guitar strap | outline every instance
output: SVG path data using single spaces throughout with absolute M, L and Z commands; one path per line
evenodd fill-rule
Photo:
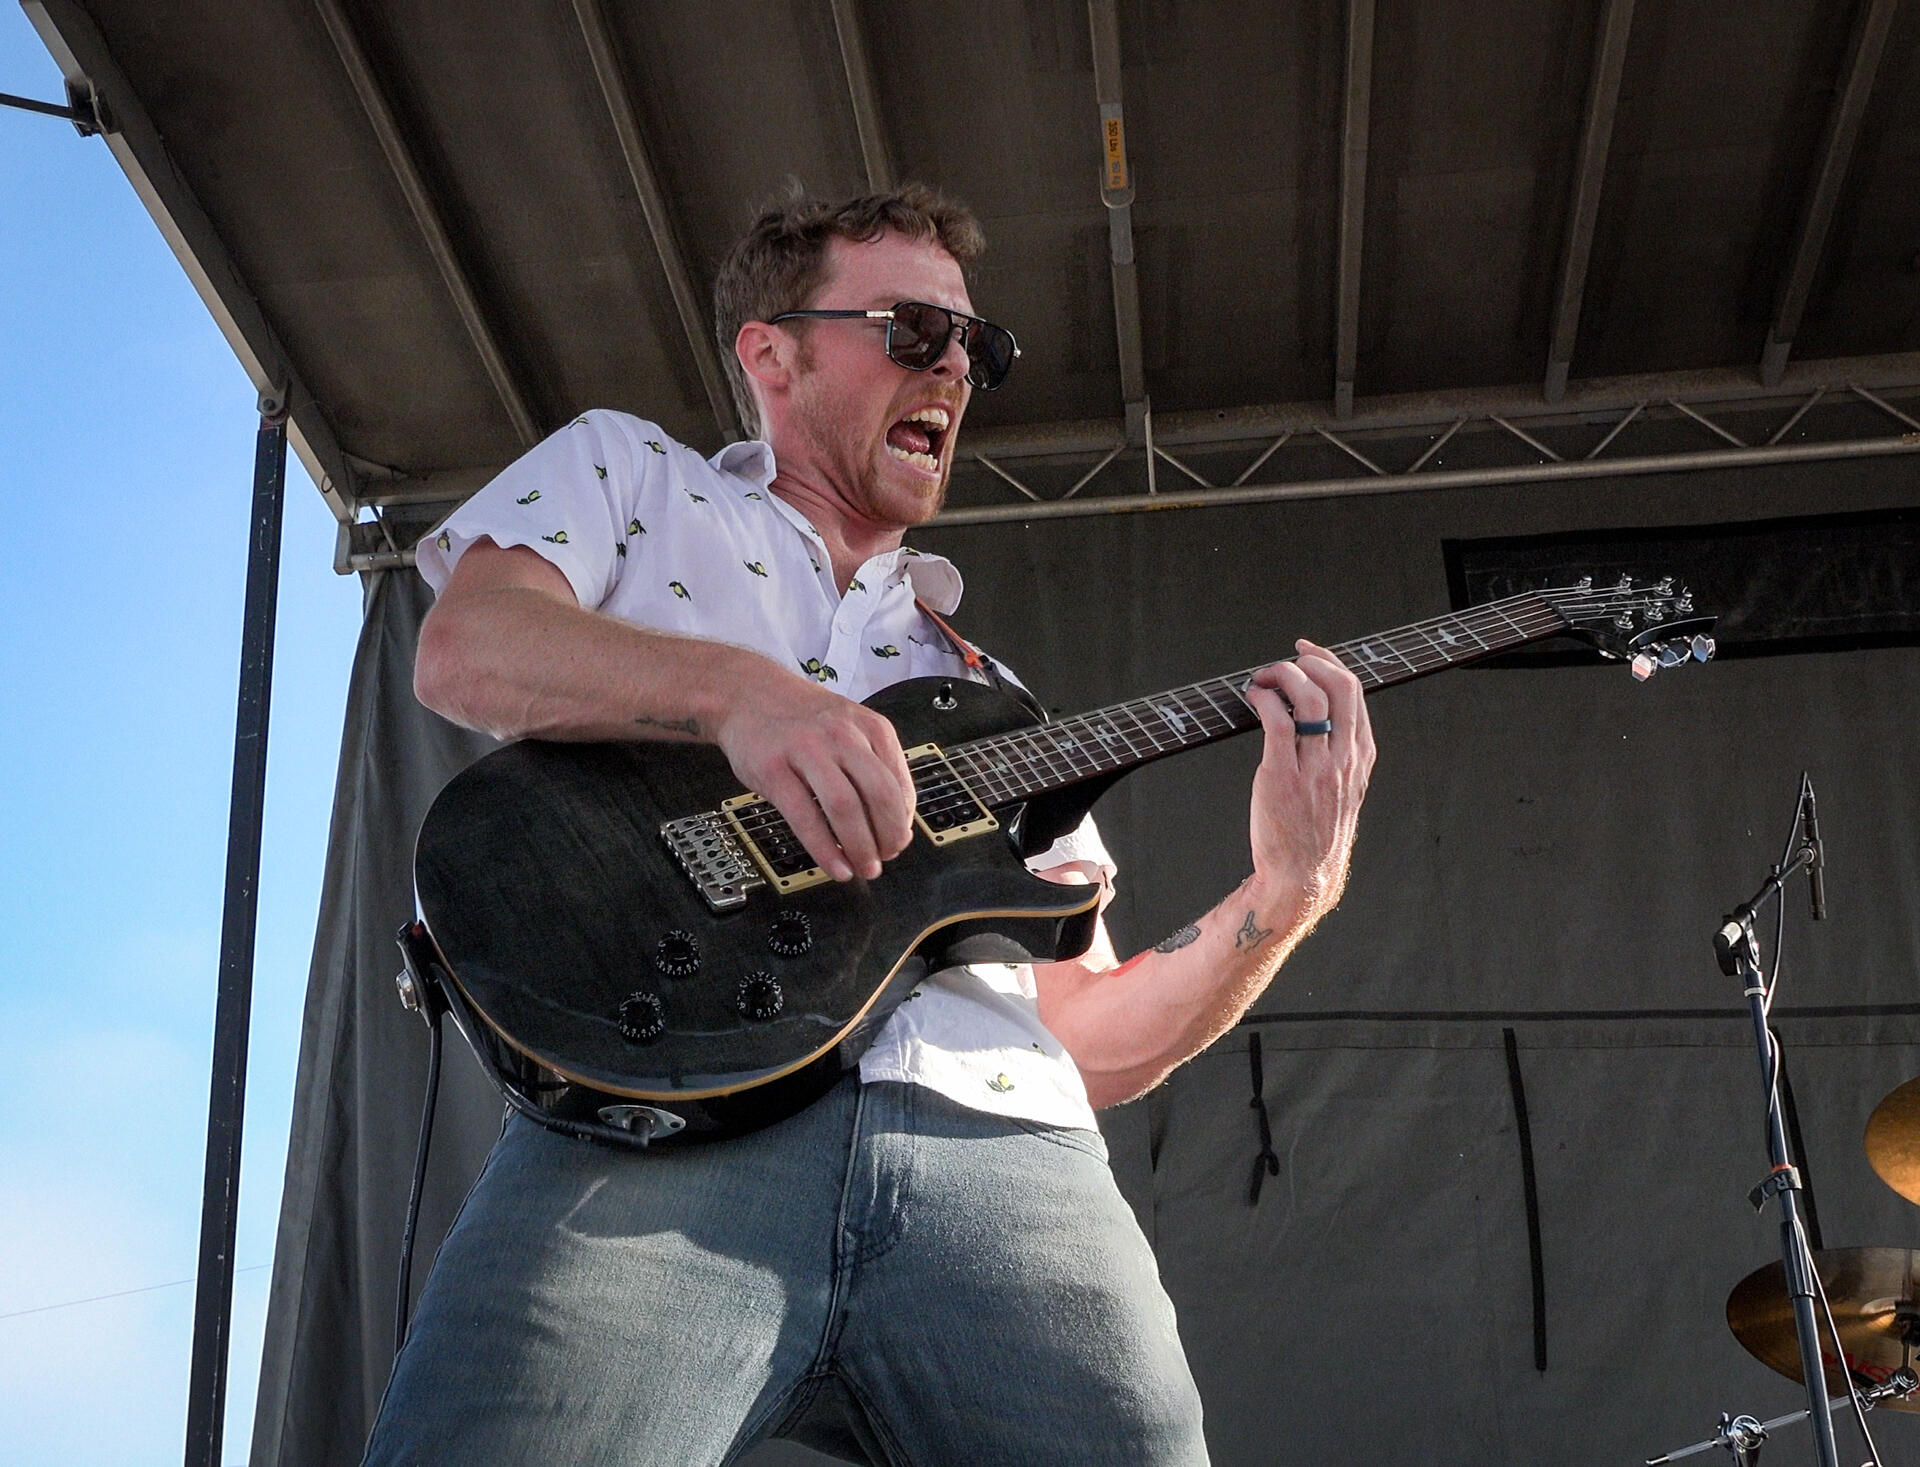
M 917 607 L 941 632 L 964 661 L 970 672 L 979 674 L 992 686 L 1015 699 L 1040 722 L 1051 722 L 1051 715 L 1033 694 L 1014 680 L 1005 675 L 994 660 L 965 639 L 938 613 L 921 598 L 915 597 Z

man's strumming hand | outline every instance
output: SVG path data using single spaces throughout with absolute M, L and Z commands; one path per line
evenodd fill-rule
M 858 875 L 870 879 L 880 874 L 882 861 L 898 855 L 909 844 L 915 799 L 912 779 L 895 729 L 882 715 L 780 668 L 763 668 L 732 697 L 713 737 L 744 784 L 776 806 L 816 862 L 839 881 Z

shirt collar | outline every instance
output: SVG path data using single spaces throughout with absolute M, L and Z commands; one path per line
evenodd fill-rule
M 951 615 L 958 607 L 965 587 L 958 569 L 944 557 L 903 546 L 868 563 L 883 568 L 889 578 L 897 574 L 907 582 L 914 595 L 942 615 Z M 768 490 L 776 471 L 772 446 L 761 440 L 741 440 L 725 446 L 708 461 L 717 471 L 753 482 L 760 490 Z M 771 491 L 766 499 L 797 529 L 814 542 L 823 544 L 821 535 L 802 512 Z
M 893 552 L 893 564 L 902 570 L 915 596 L 942 616 L 950 615 L 957 609 L 963 594 L 964 582 L 957 568 L 944 557 L 914 550 L 904 546 Z
M 766 490 L 775 474 L 775 462 L 772 447 L 763 440 L 741 440 L 726 445 L 708 461 L 717 472 L 749 480 L 759 489 Z

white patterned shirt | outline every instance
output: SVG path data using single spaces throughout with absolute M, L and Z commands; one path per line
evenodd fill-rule
M 774 453 L 763 441 L 736 442 L 708 460 L 635 416 L 595 409 L 536 446 L 453 513 L 417 553 L 419 569 L 438 594 L 467 547 L 480 538 L 534 550 L 564 572 L 580 604 L 651 629 L 746 646 L 857 701 L 905 678 L 972 675 L 959 653 L 916 604 L 916 596 L 944 617 L 961 601 L 962 577 L 945 558 L 903 547 L 867 560 L 842 596 L 823 539 L 803 514 L 773 493 Z M 895 1010 L 860 1063 L 862 1079 L 921 1083 L 970 1108 L 1055 1126 L 1093 1127 L 1095 1120 L 1072 1058 L 1040 1021 L 1033 973 L 1027 965 L 972 964 L 932 974 Z M 1116 870 L 1090 818 L 1027 865 L 1109 883 Z

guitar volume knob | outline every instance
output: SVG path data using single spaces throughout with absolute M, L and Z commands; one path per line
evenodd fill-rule
M 692 934 L 684 930 L 675 929 L 664 935 L 656 945 L 652 961 L 657 970 L 668 977 L 683 978 L 696 974 L 702 964 L 698 943 Z
M 810 950 L 813 944 L 813 930 L 810 918 L 804 912 L 788 911 L 777 916 L 768 932 L 767 945 L 776 955 L 789 958 L 801 956 Z
M 756 1021 L 767 1021 L 777 1016 L 784 1006 L 784 995 L 780 983 L 769 973 L 755 972 L 740 980 L 736 990 L 735 1007 L 742 1017 Z
M 627 1042 L 636 1044 L 650 1042 L 666 1030 L 664 1007 L 658 995 L 645 991 L 635 991 L 621 1002 L 618 1012 L 618 1025 L 620 1034 Z

